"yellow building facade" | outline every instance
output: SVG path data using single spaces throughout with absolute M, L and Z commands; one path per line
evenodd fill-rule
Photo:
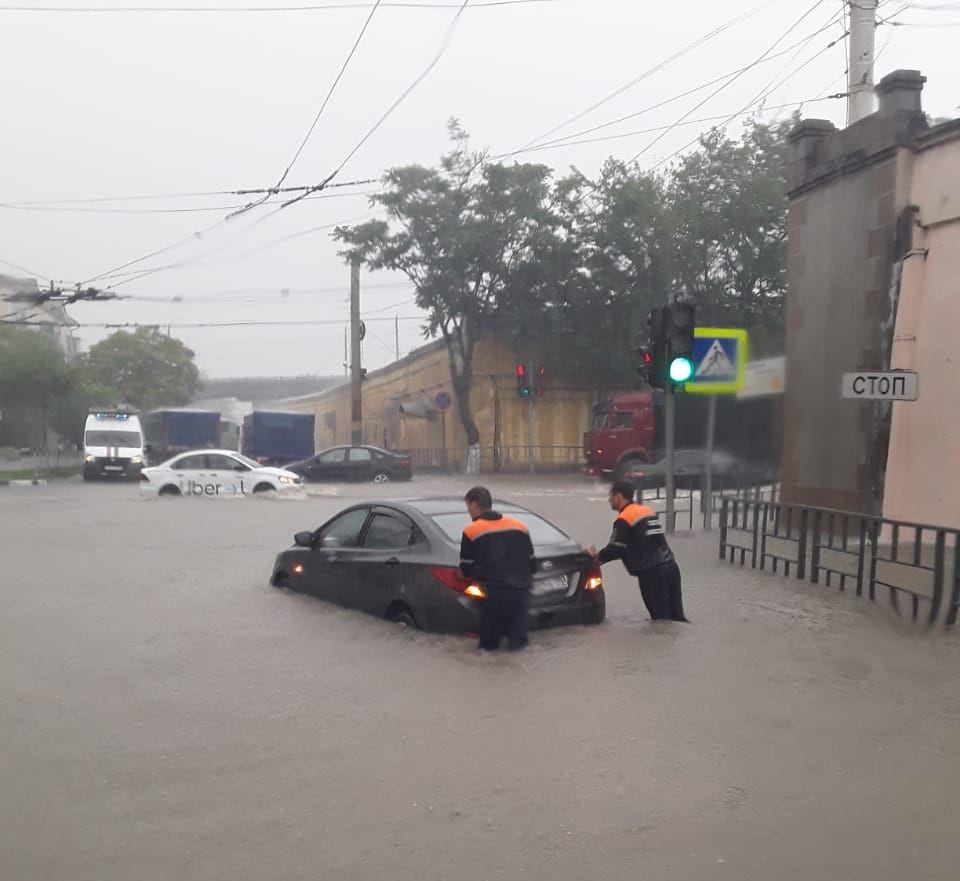
M 592 405 L 603 396 L 598 390 L 566 387 L 562 372 L 547 362 L 544 394 L 523 398 L 517 392 L 516 365 L 521 362 L 539 370 L 539 358 L 505 345 L 491 334 L 479 339 L 474 353 L 471 407 L 481 438 L 481 471 L 525 471 L 532 465 L 541 471 L 573 469 L 583 466 L 582 438 L 589 425 Z M 368 375 L 363 384 L 363 442 L 394 450 L 409 451 L 415 467 L 445 467 L 461 471 L 466 464 L 467 444 L 451 383 L 449 359 L 445 343 L 440 339 L 411 352 L 406 358 Z M 345 384 L 315 395 L 277 402 L 283 409 L 315 413 L 316 450 L 350 442 L 351 426 L 350 384 Z

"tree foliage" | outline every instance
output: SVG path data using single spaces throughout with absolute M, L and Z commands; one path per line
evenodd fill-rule
M 14 326 L 0 327 L 0 407 L 3 411 L 5 435 L 9 434 L 31 447 L 43 447 L 46 443 L 46 431 L 50 415 L 60 403 L 71 394 L 76 384 L 75 376 L 54 339 L 44 333 Z
M 194 362 L 194 352 L 177 339 L 164 335 L 156 328 L 139 328 L 133 332 L 118 331 L 90 348 L 83 360 L 82 371 L 86 383 L 96 389 L 115 389 L 120 402 L 145 410 L 166 405 L 176 406 L 188 403 L 193 397 L 200 383 L 200 373 Z
M 520 342 L 536 338 L 542 350 L 555 353 L 570 375 L 590 378 L 594 386 L 623 387 L 635 374 L 635 346 L 645 337 L 647 312 L 675 295 L 690 298 L 698 305 L 698 323 L 748 328 L 758 350 L 771 352 L 782 346 L 785 293 L 786 203 L 782 180 L 788 122 L 772 126 L 750 121 L 738 141 L 714 129 L 701 138 L 699 147 L 666 172 L 653 173 L 611 158 L 593 180 L 576 170 L 557 180 L 545 165 L 493 163 L 469 148 L 467 136 L 455 120 L 449 127 L 454 146 L 435 169 L 415 165 L 390 170 L 384 180 L 384 191 L 371 200 L 383 207 L 386 219 L 336 229 L 347 259 L 361 261 L 367 268 L 400 271 L 414 283 L 418 305 L 427 312 L 425 336 L 443 336 L 450 356 L 451 378 L 469 444 L 481 440 L 469 404 L 474 345 L 483 326 Z
M 388 219 L 336 230 L 336 237 L 347 245 L 343 256 L 362 261 L 370 269 L 388 269 L 404 273 L 415 287 L 418 306 L 427 311 L 426 336 L 442 335 L 449 354 L 452 383 L 467 441 L 472 446 L 481 442 L 469 401 L 474 349 L 481 327 L 501 311 L 521 312 L 541 280 L 540 259 L 549 249 L 550 232 L 560 224 L 553 207 L 550 172 L 547 166 L 485 163 L 483 155 L 470 150 L 466 134 L 454 120 L 448 128 L 454 145 L 435 170 L 414 165 L 390 170 L 385 177 L 385 190 L 372 200 L 383 207 Z

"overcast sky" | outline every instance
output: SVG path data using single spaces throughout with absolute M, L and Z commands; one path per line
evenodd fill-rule
M 78 305 L 70 310 L 80 322 L 145 322 L 166 325 L 195 350 L 200 367 L 208 376 L 341 374 L 350 278 L 325 227 L 374 217 L 367 200 L 371 185 L 333 190 L 270 216 L 269 206 L 218 224 L 241 197 L 191 194 L 272 185 L 292 158 L 370 11 L 370 2 L 339 3 L 347 9 L 241 12 L 240 7 L 308 6 L 310 0 L 52 0 L 37 3 L 0 1 L 0 108 L 3 136 L 0 195 L 0 258 L 59 281 L 87 280 L 169 245 L 179 245 L 131 267 L 136 270 L 172 266 L 116 288 L 137 300 Z M 390 165 L 432 164 L 447 147 L 445 122 L 457 115 L 477 146 L 499 153 L 516 150 L 739 14 L 759 10 L 552 136 L 575 133 L 662 101 L 755 60 L 813 4 L 812 0 L 571 0 L 485 7 L 476 0 L 461 15 L 442 59 L 422 83 L 342 169 L 338 181 L 376 178 Z M 287 183 L 308 185 L 324 179 L 437 53 L 460 4 L 427 0 L 433 9 L 381 5 Z M 842 34 L 841 0 L 824 0 L 776 46 L 775 53 L 806 39 L 836 16 L 836 24 L 788 54 L 756 66 L 692 113 L 691 120 L 734 113 L 772 81 L 783 83 L 767 98 L 764 120 L 789 115 L 792 108 L 768 109 L 844 90 L 844 41 L 797 69 Z M 923 106 L 934 116 L 957 116 L 960 2 L 887 0 L 880 10 L 911 26 L 879 28 L 877 78 L 896 68 L 918 68 L 928 77 Z M 364 273 L 362 302 L 369 321 L 364 363 L 374 369 L 393 359 L 398 320 L 401 354 L 422 341 L 409 286 L 389 276 Z M 517 155 L 565 170 L 572 164 L 592 173 L 609 155 L 628 159 L 650 144 L 654 132 Z M 715 86 L 592 135 L 613 135 L 669 125 L 709 96 Z M 677 127 L 639 157 L 645 168 L 665 158 L 709 126 L 701 123 Z M 24 12 L 21 7 L 104 8 L 227 7 L 215 12 Z M 263 320 L 336 321 L 332 324 L 178 329 L 180 323 Z M 825 100 L 805 105 L 804 114 L 844 123 L 845 101 Z M 168 198 L 10 207 L 13 202 L 104 199 L 155 194 Z M 110 331 L 84 328 L 80 337 L 86 347 Z

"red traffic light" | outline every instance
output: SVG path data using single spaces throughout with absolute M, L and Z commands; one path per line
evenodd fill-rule
M 518 363 L 516 367 L 516 374 L 518 379 L 524 379 L 526 374 L 526 370 L 524 365 L 522 363 Z

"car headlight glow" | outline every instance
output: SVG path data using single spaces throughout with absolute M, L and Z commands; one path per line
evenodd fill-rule
M 95 462 L 96 457 L 93 455 L 89 454 L 85 456 L 85 462 L 87 463 L 91 463 Z
M 464 594 L 472 598 L 481 599 L 486 598 L 486 593 L 479 585 L 471 584 L 464 589 Z
M 142 464 L 143 460 L 142 456 L 138 455 L 134 455 L 131 459 L 131 464 Z
M 279 477 L 279 482 L 284 485 L 294 485 L 297 483 L 297 479 L 292 477 L 284 476 Z

